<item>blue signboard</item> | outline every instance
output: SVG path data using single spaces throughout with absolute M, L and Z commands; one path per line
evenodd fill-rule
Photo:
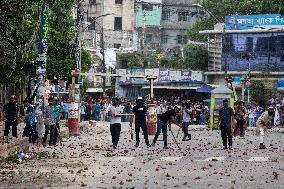
M 257 15 L 250 15 L 230 16 L 226 16 L 225 19 L 225 26 L 226 30 L 244 30 L 256 28 L 275 28 L 284 27 L 284 16 L 282 16 L 279 14 L 261 14 Z

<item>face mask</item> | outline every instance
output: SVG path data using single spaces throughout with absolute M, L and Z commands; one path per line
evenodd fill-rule
M 228 104 L 224 104 L 224 107 L 227 107 L 225 108 L 229 107 Z

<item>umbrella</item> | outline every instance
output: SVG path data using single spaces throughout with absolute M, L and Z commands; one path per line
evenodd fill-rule
M 201 93 L 210 93 L 214 88 L 206 84 L 203 84 L 200 88 L 196 89 L 196 92 Z

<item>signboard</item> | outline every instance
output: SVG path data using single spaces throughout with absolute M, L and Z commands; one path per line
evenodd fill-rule
M 191 79 L 191 71 L 189 70 L 182 70 L 181 73 L 181 81 L 190 81 Z
M 250 15 L 230 16 L 226 16 L 225 19 L 225 26 L 226 30 L 246 30 L 256 28 L 260 28 L 264 27 L 271 28 L 279 28 L 284 27 L 284 17 L 279 14 L 261 14 L 257 15 Z
M 121 83 L 135 83 L 140 84 L 147 83 L 146 76 L 148 76 L 152 75 L 157 77 L 157 79 L 153 82 L 160 82 L 164 83 L 169 82 L 202 82 L 203 80 L 203 72 L 201 71 L 196 71 L 186 70 L 176 69 L 160 68 L 148 69 L 138 68 L 136 69 L 118 69 L 117 72 L 120 76 L 119 78 Z M 145 76 L 145 78 L 141 78 L 129 77 L 132 76 Z M 127 75 L 129 76 L 124 76 Z
M 169 82 L 170 80 L 170 70 L 165 68 L 161 68 L 159 71 L 159 75 L 158 80 L 160 82 Z

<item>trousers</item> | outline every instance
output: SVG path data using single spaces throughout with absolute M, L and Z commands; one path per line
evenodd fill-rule
M 223 126 L 219 129 L 221 130 L 221 134 L 223 145 L 226 149 L 228 145 L 231 146 L 232 146 L 232 131 L 230 127 Z
M 45 125 L 45 133 L 43 139 L 43 143 L 46 144 L 46 142 L 48 134 L 50 134 L 49 146 L 50 145 L 55 145 L 56 143 L 55 138 L 54 134 L 55 136 L 55 129 L 56 125 Z
M 136 120 L 135 123 L 135 127 L 136 139 L 136 143 L 139 144 L 140 142 L 139 134 L 140 130 L 141 127 L 144 136 L 145 142 L 148 146 L 149 145 L 149 141 L 148 136 L 147 127 L 146 120 L 144 121 Z
M 163 122 L 160 120 L 158 120 L 157 125 L 157 131 L 154 138 L 153 143 L 157 143 L 156 142 L 161 132 L 162 129 L 163 136 L 164 146 L 167 147 L 167 124 Z
M 121 129 L 121 125 L 120 123 L 116 123 L 114 124 L 110 124 L 110 130 L 112 138 L 112 144 L 115 146 L 117 146 L 119 141 Z
M 18 126 L 17 120 L 13 120 L 15 121 L 5 121 L 5 123 L 4 136 L 8 136 L 10 132 L 10 128 L 12 127 L 12 136 L 17 138 L 17 124 Z

